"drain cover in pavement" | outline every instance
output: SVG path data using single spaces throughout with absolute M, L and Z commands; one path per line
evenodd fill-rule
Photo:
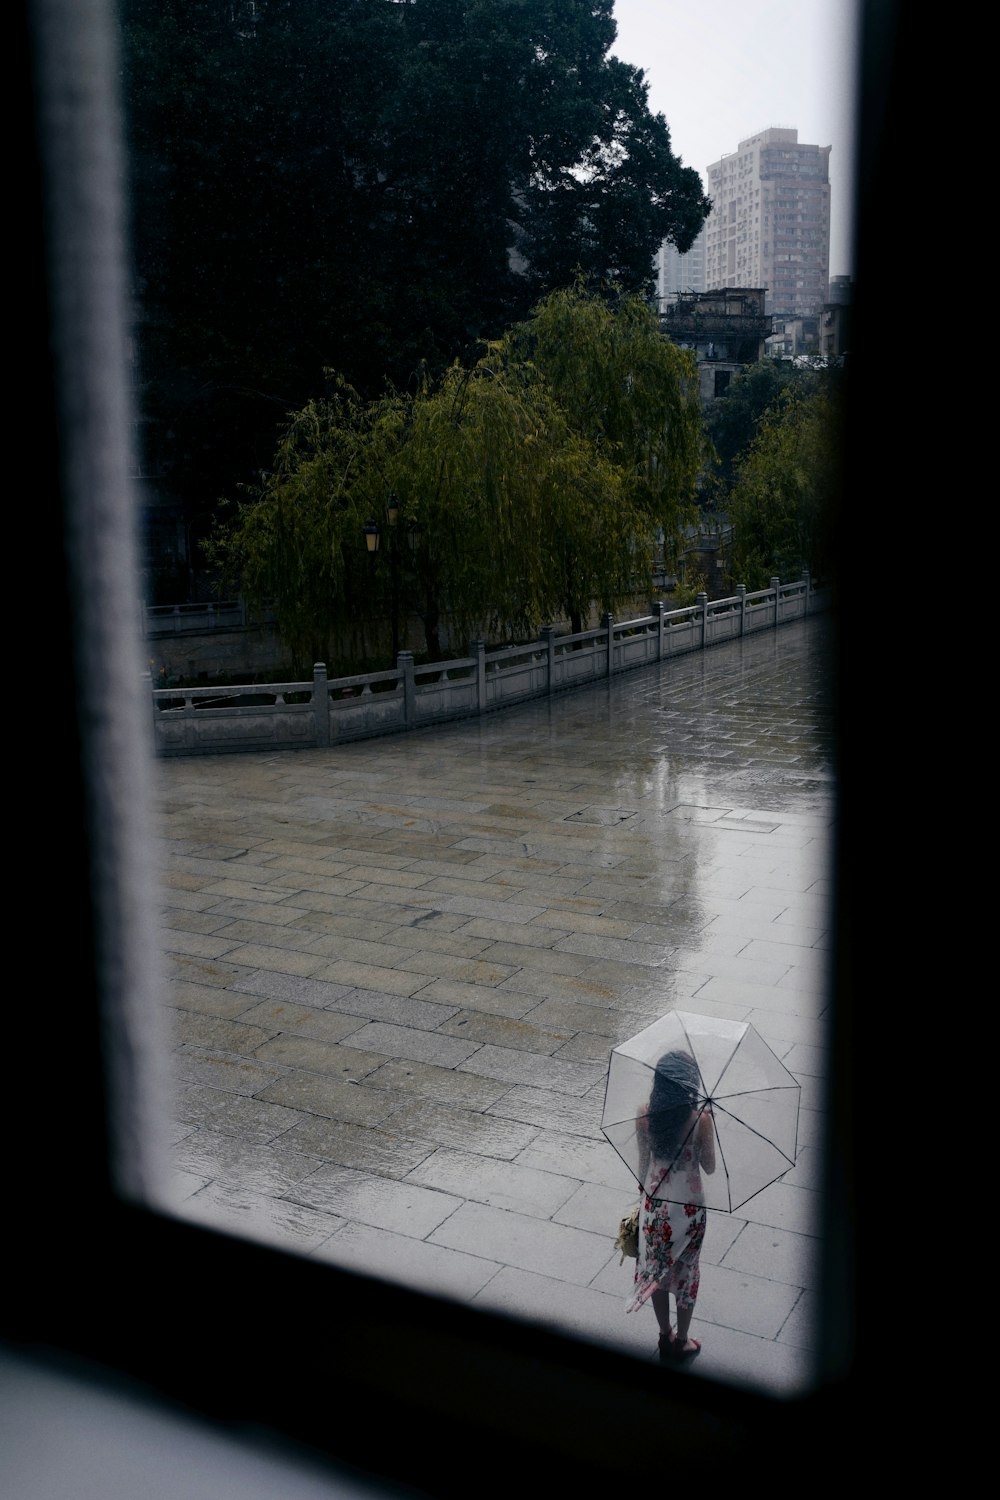
M 594 806 L 588 806 L 567 817 L 563 821 L 575 821 L 595 825 L 601 825 L 612 826 L 621 824 L 629 821 L 637 816 L 636 811 L 613 808 L 605 808 Z

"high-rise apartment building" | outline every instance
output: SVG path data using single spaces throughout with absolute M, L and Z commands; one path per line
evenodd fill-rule
M 828 299 L 830 220 L 829 148 L 799 143 L 796 129 L 771 128 L 741 141 L 737 150 L 708 167 L 708 192 L 714 205 L 705 226 L 707 291 L 731 287 L 766 287 L 768 313 L 788 317 L 815 317 Z

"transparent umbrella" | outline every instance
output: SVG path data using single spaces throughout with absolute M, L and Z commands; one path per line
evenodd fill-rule
M 751 1025 L 675 1010 L 612 1050 L 601 1129 L 644 1190 L 672 1202 L 669 1185 L 673 1162 L 656 1161 L 649 1151 L 649 1121 L 654 1078 L 658 1070 L 684 1088 L 691 1101 L 691 1114 L 673 1159 L 678 1162 L 707 1110 L 710 1114 L 715 1141 L 716 1171 L 701 1179 L 705 1207 L 732 1213 L 784 1174 L 795 1163 L 801 1086 Z M 678 1173 L 679 1185 L 686 1175 Z

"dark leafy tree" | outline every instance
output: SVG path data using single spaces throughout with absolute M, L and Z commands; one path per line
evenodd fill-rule
M 659 241 L 689 245 L 708 212 L 699 177 L 673 157 L 666 121 L 649 110 L 643 75 L 608 54 L 616 32 L 610 0 L 228 0 L 122 0 L 126 105 L 130 142 L 137 315 L 143 344 L 142 405 L 150 440 L 148 459 L 193 515 L 268 468 L 284 413 L 302 408 L 329 366 L 339 369 L 366 400 L 392 386 L 413 389 L 420 362 L 437 376 L 457 358 L 467 367 L 543 294 L 583 273 L 595 287 L 611 279 L 634 292 L 646 290 Z

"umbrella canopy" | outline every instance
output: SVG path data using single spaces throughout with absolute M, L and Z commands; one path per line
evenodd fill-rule
M 708 1114 L 715 1141 L 715 1172 L 701 1174 L 701 1201 L 710 1208 L 732 1213 L 795 1165 L 801 1086 L 751 1025 L 674 1010 L 612 1050 L 601 1129 L 647 1194 L 673 1201 L 686 1201 L 678 1193 L 689 1180 L 684 1172 L 677 1172 L 678 1189 L 671 1193 L 671 1172 L 695 1138 L 703 1115 Z M 679 1097 L 687 1101 L 680 1110 L 681 1125 L 666 1160 L 650 1148 L 650 1139 L 663 1139 L 654 1122 L 665 1117 L 663 1103 Z M 659 1072 L 659 1104 L 653 1103 L 653 1083 Z

